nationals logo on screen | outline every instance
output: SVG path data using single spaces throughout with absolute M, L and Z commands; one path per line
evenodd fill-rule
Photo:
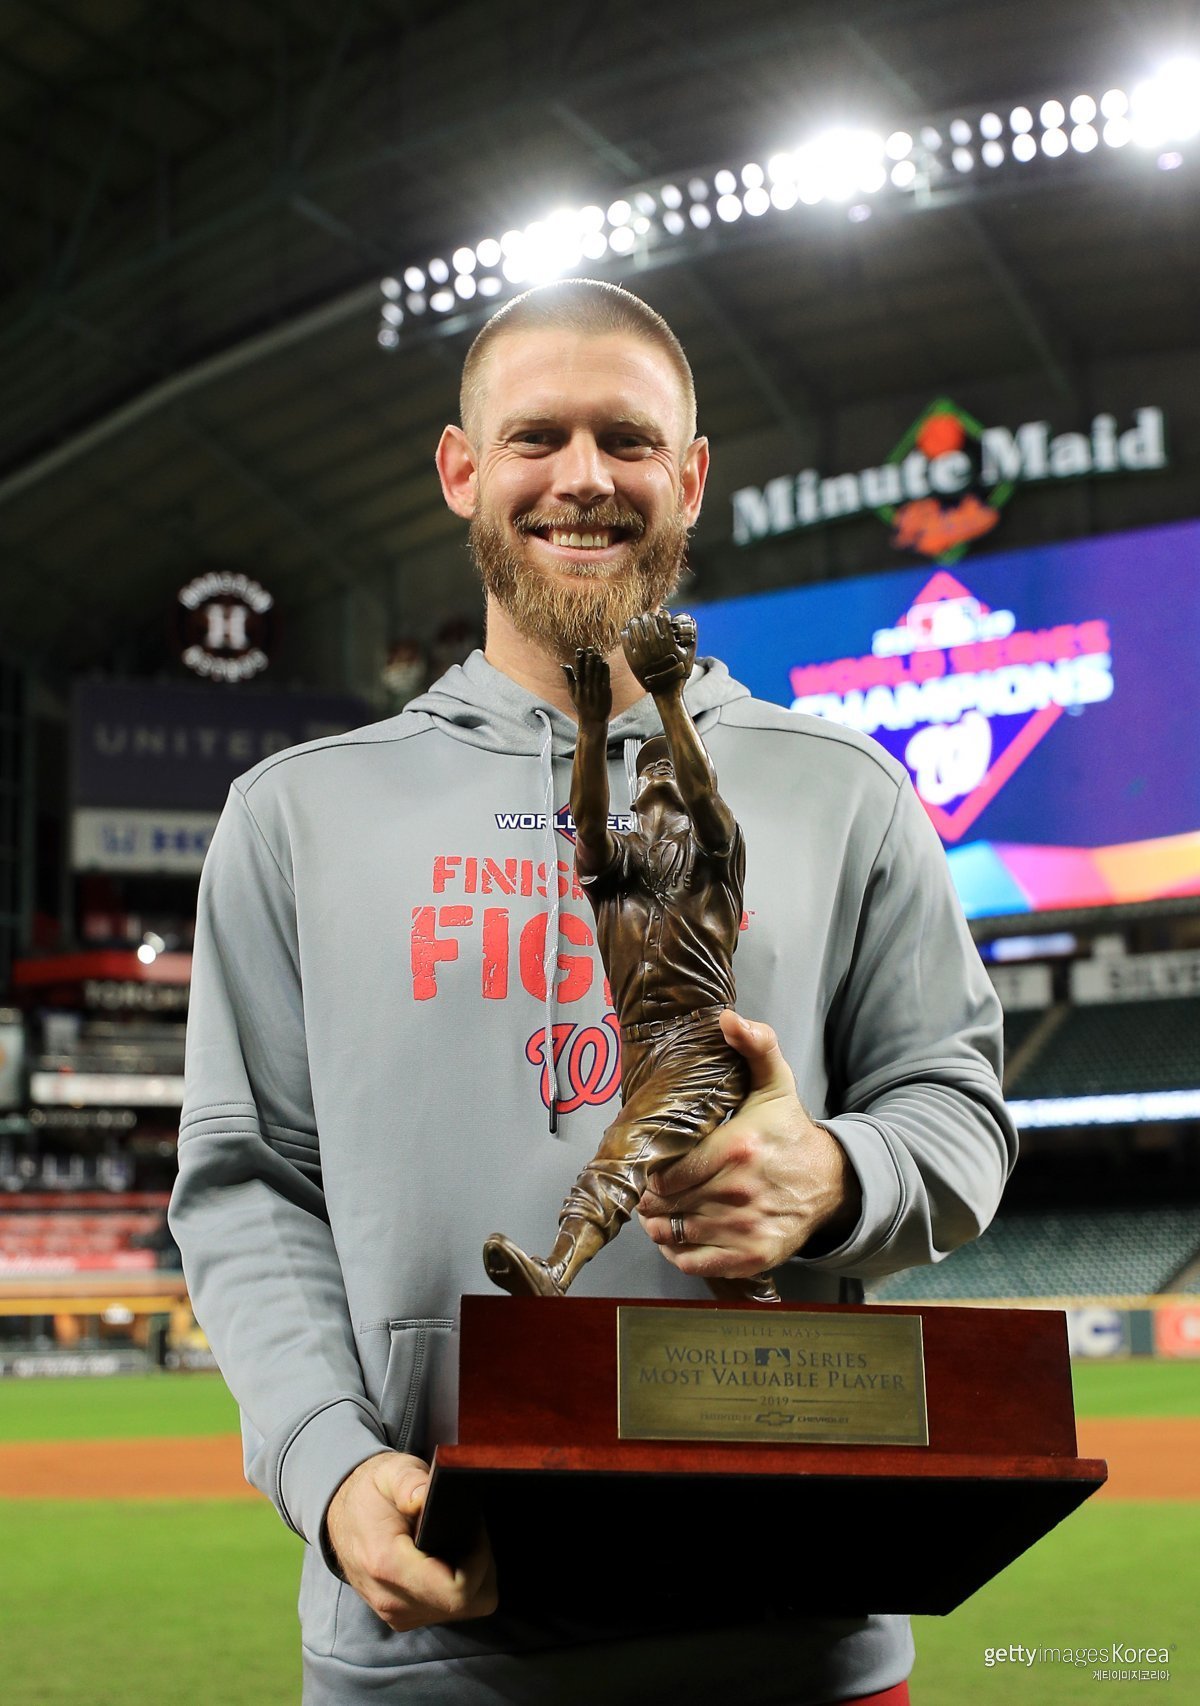
M 988 607 L 947 571 L 937 572 L 893 625 L 875 632 L 870 655 L 796 666 L 789 671 L 794 698 L 791 707 L 868 733 L 907 766 L 923 805 L 945 843 L 957 842 L 1061 718 L 1111 698 L 1114 689 L 1109 625 L 1098 618 L 1035 630 L 1018 628 L 1015 612 Z

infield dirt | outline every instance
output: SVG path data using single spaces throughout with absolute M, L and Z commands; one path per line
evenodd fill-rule
M 134 1499 L 259 1497 L 243 1480 L 240 1437 L 232 1434 L 189 1437 L 31 1442 L 0 1445 L 0 1498 Z M 1099 1496 L 1120 1499 L 1200 1499 L 1200 1417 L 1137 1418 L 1081 1418 L 1078 1423 L 1079 1456 L 1107 1458 L 1111 1476 Z

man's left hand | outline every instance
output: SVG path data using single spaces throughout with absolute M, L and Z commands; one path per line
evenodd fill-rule
M 861 1187 L 844 1151 L 833 1135 L 811 1119 L 797 1097 L 795 1081 L 769 1025 L 749 1022 L 728 1009 L 720 1019 L 726 1041 L 748 1060 L 751 1091 L 736 1114 L 677 1162 L 653 1176 L 637 1208 L 644 1227 L 669 1262 L 683 1272 L 705 1278 L 742 1278 L 770 1270 L 797 1254 L 814 1255 L 835 1249 L 855 1229 L 861 1209 Z M 677 1241 L 671 1219 L 682 1217 L 685 1243 Z

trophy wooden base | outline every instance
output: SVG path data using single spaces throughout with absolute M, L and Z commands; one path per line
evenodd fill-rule
M 451 1562 L 463 1556 L 483 1523 L 495 1551 L 504 1610 L 561 1610 L 652 1606 L 665 1620 L 736 1616 L 950 1612 L 1083 1502 L 1107 1477 L 1104 1462 L 1077 1458 L 1065 1319 L 1060 1311 L 857 1305 L 781 1304 L 765 1312 L 920 1316 L 922 1324 L 929 1444 L 916 1446 L 621 1439 L 618 1435 L 617 1310 L 639 1308 L 632 1300 L 462 1298 L 459 1442 L 438 1446 L 418 1544 Z M 742 1310 L 743 1304 L 655 1302 L 647 1308 Z

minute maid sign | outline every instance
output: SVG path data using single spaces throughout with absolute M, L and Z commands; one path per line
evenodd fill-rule
M 1126 425 L 1107 412 L 1095 416 L 1088 431 L 1052 432 L 1048 421 L 1031 421 L 1015 427 L 985 426 L 948 398 L 939 398 L 929 405 L 881 465 L 825 477 L 813 468 L 772 478 L 763 487 L 749 486 L 733 492 L 733 539 L 740 545 L 872 511 L 892 529 L 892 545 L 946 565 L 957 561 L 974 541 L 995 528 L 1003 507 L 1018 485 L 1161 469 L 1166 466 L 1164 416 L 1158 407 L 1139 408 Z

